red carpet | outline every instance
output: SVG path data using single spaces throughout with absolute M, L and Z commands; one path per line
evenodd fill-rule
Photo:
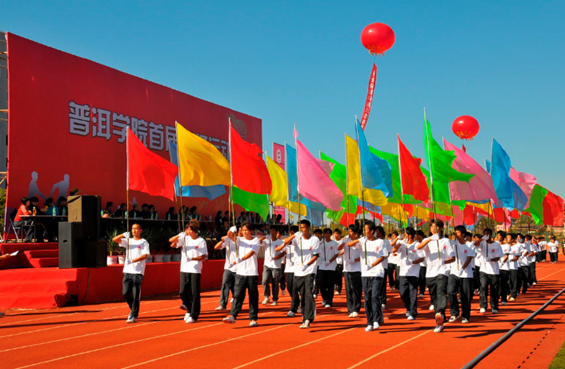
M 405 368 L 460 368 L 564 287 L 565 264 L 541 263 L 538 270 L 539 284 L 500 311 L 498 315 L 478 314 L 478 300 L 474 299 L 470 324 L 448 323 L 442 334 L 433 333 L 433 313 L 428 311 L 429 301 L 428 296 L 420 300 L 420 314 L 414 322 L 407 322 L 400 301 L 395 292 L 385 312 L 385 324 L 377 332 L 365 332 L 364 312 L 359 319 L 346 318 L 344 295 L 337 296 L 335 307 L 328 309 L 318 308 L 316 320 L 309 330 L 299 330 L 300 317 L 286 318 L 290 296 L 283 296 L 278 307 L 260 306 L 259 328 L 248 327 L 246 304 L 236 324 L 227 326 L 219 321 L 226 313 L 212 310 L 218 305 L 218 290 L 203 293 L 201 318 L 196 324 L 184 324 L 178 296 L 173 294 L 143 299 L 139 323 L 127 325 L 125 321 L 128 311 L 126 304 L 121 302 L 35 311 L 10 310 L 0 321 L 0 351 L 3 357 L 0 367 L 91 368 L 167 367 L 214 368 L 260 367 L 277 368 L 350 368 L 354 367 Z M 563 296 L 481 363 L 480 368 L 547 368 L 565 338 L 562 312 L 565 301 Z

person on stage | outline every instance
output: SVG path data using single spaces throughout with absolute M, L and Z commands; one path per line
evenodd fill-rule
M 482 261 L 480 268 L 480 313 L 486 313 L 489 301 L 488 299 L 490 291 L 490 305 L 493 314 L 498 314 L 498 303 L 500 291 L 500 274 L 499 261 L 504 255 L 500 243 L 492 240 L 492 229 L 486 228 L 483 232 L 483 236 L 481 240 L 475 242 L 476 252 L 480 253 L 480 257 Z
M 146 260 L 150 252 L 149 244 L 145 239 L 141 238 L 142 228 L 140 224 L 136 223 L 132 225 L 131 233 L 126 232 L 113 238 L 113 242 L 119 243 L 120 247 L 126 248 L 126 257 L 123 270 L 124 276 L 122 293 L 130 309 L 130 313 L 125 323 L 135 323 L 139 315 L 140 303 L 141 287 L 145 272 Z
M 417 246 L 417 250 L 424 250 L 426 256 L 427 268 L 426 277 L 429 288 L 430 295 L 434 295 L 434 302 L 436 326 L 434 332 L 438 333 L 443 331 L 445 319 L 445 312 L 447 305 L 447 292 L 448 276 L 450 269 L 448 265 L 455 261 L 454 251 L 449 240 L 443 236 L 443 231 L 444 225 L 443 221 L 436 219 L 431 222 L 430 229 L 432 236 L 427 238 Z
M 454 322 L 461 317 L 462 323 L 469 323 L 471 311 L 471 302 L 473 295 L 473 281 L 475 250 L 471 242 L 467 241 L 465 238 L 466 233 L 468 233 L 463 225 L 459 225 L 455 227 L 455 241 L 453 245 L 455 257 L 455 262 L 451 264 L 451 270 L 448 279 L 448 295 L 450 307 L 450 317 L 449 322 Z M 459 308 L 459 299 L 461 302 L 461 311 Z
M 338 250 L 344 250 L 340 253 L 344 262 L 344 270 L 347 307 L 350 318 L 358 318 L 361 307 L 362 287 L 362 279 L 360 259 L 360 249 L 348 247 L 344 248 L 346 244 L 359 238 L 360 231 L 356 225 L 350 224 L 348 231 L 348 237 L 343 238 L 340 245 L 338 246 Z
M 285 245 L 290 245 L 295 256 L 294 287 L 303 300 L 302 322 L 301 329 L 307 329 L 314 320 L 316 313 L 316 308 L 314 296 L 314 284 L 316 263 L 319 257 L 319 239 L 310 233 L 310 229 L 311 225 L 310 221 L 303 219 L 300 223 L 300 231 L 292 235 L 283 241 Z
M 220 302 L 219 306 L 214 309 L 217 311 L 222 311 L 226 309 L 229 299 L 230 290 L 233 298 L 234 293 L 235 279 L 237 268 L 236 259 L 237 261 L 236 248 L 234 240 L 238 232 L 236 226 L 232 226 L 229 230 L 232 234 L 231 238 L 226 235 L 215 245 L 214 249 L 217 250 L 226 249 L 225 256 L 224 272 L 223 274 L 221 290 Z
M 200 228 L 200 224 L 198 220 L 192 220 L 185 226 L 185 231 L 176 236 L 172 237 L 169 241 L 175 244 L 175 248 L 181 248 L 181 260 L 180 287 L 179 292 L 182 302 L 181 309 L 186 311 L 184 318 L 185 323 L 195 323 L 199 318 L 201 307 L 201 280 L 202 262 L 207 259 L 208 255 L 206 241 L 197 235 Z
M 277 226 L 272 225 L 269 230 L 270 234 L 269 236 L 260 238 L 265 249 L 264 256 L 264 264 L 262 276 L 262 282 L 264 293 L 264 299 L 262 303 L 264 305 L 268 304 L 271 301 L 269 299 L 271 295 L 271 285 L 272 287 L 272 301 L 271 306 L 277 306 L 279 298 L 279 284 L 281 276 L 281 263 L 284 256 L 284 252 L 277 252 L 276 248 L 284 243 L 279 237 L 281 235 Z
M 237 256 L 235 262 L 237 266 L 235 281 L 235 286 L 234 297 L 231 310 L 228 316 L 222 322 L 234 324 L 245 300 L 247 290 L 249 297 L 249 312 L 250 326 L 255 327 L 257 326 L 259 304 L 258 281 L 258 272 L 257 255 L 259 251 L 260 243 L 259 239 L 251 235 L 253 228 L 249 222 L 245 222 L 240 226 L 242 233 L 242 237 L 235 238 L 235 245 Z M 233 236 L 229 231 L 228 237 Z
M 339 252 L 337 249 L 338 243 L 334 240 L 332 240 L 332 230 L 326 227 L 323 231 L 323 238 L 320 244 L 320 252 L 318 274 L 319 287 L 321 292 L 322 300 L 322 306 L 326 308 L 331 308 L 333 304 L 334 293 L 336 262 Z

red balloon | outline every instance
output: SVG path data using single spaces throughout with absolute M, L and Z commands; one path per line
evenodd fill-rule
M 391 27 L 383 23 L 374 23 L 365 27 L 361 34 L 361 41 L 364 47 L 367 48 L 372 55 L 378 54 L 382 55 L 394 45 L 395 41 L 395 36 L 394 32 Z
M 478 133 L 480 129 L 479 122 L 471 116 L 465 115 L 457 118 L 453 121 L 452 128 L 453 133 L 461 139 L 468 140 L 472 140 Z

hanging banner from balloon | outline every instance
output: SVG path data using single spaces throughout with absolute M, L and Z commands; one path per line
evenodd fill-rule
M 364 130 L 368 120 L 373 100 L 374 90 L 376 85 L 377 67 L 374 63 L 373 66 L 368 86 L 367 96 L 363 113 L 360 124 L 363 130 Z

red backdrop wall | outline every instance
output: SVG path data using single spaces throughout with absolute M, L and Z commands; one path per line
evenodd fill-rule
M 168 159 L 167 138 L 174 137 L 174 125 L 176 120 L 189 130 L 205 137 L 227 155 L 228 120 L 230 116 L 234 126 L 245 139 L 262 147 L 262 123 L 259 119 L 87 60 L 8 33 L 7 33 L 9 94 L 8 191 L 7 205 L 10 209 L 18 206 L 21 197 L 37 195 L 43 205 L 42 197 L 66 196 L 71 188 L 79 188 L 83 194 L 94 194 L 102 196 L 102 203 L 112 201 L 116 203 L 126 202 L 126 162 L 125 127 L 129 126 L 149 148 Z M 183 204 L 198 207 L 201 214 L 213 214 L 219 210 L 227 210 L 227 194 L 211 202 L 206 199 L 185 199 Z M 134 197 L 140 205 L 145 202 L 156 205 L 161 217 L 174 203 L 164 198 L 152 198 L 139 192 L 130 191 L 130 203 Z

